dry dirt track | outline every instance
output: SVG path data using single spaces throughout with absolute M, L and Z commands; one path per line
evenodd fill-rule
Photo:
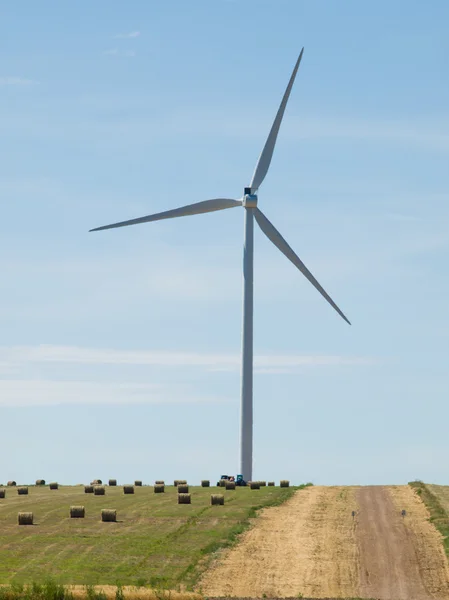
M 427 521 L 427 510 L 409 486 L 376 487 L 316 487 L 300 491 L 283 506 L 265 510 L 235 548 L 222 554 L 200 582 L 201 589 L 207 596 L 274 597 L 293 597 L 299 594 L 311 598 L 329 598 L 360 597 L 387 600 L 449 600 L 449 569 L 438 532 Z M 405 518 L 400 515 L 403 508 L 408 512 Z

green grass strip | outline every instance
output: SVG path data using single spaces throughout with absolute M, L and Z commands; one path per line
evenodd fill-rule
M 416 492 L 420 497 L 430 513 L 430 518 L 429 520 L 443 536 L 443 543 L 446 554 L 449 558 L 449 516 L 438 499 L 428 488 L 423 482 L 419 481 L 408 482 L 409 484 Z

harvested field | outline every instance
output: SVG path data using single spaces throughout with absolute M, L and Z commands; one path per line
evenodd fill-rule
M 152 486 L 142 486 L 133 495 L 125 495 L 121 487 L 108 487 L 106 497 L 95 497 L 84 492 L 84 486 L 60 486 L 57 492 L 51 491 L 46 487 L 32 487 L 28 496 L 9 493 L 0 503 L 0 583 L 45 581 L 49 576 L 62 583 L 81 584 L 111 584 L 136 585 L 139 581 L 154 587 L 175 589 L 180 584 L 190 585 L 195 581 L 197 565 L 202 563 L 207 555 L 242 529 L 242 525 L 255 506 L 276 502 L 291 495 L 289 490 L 265 488 L 256 494 L 245 487 L 235 491 L 221 490 L 225 498 L 225 506 L 210 506 L 210 488 L 190 487 L 192 505 L 177 505 L 178 489 L 169 485 L 163 494 L 154 494 Z M 34 513 L 34 525 L 29 527 L 17 526 L 17 514 L 21 511 Z M 117 510 L 117 522 L 101 523 L 101 509 L 110 507 Z M 85 518 L 70 518 L 70 506 L 85 506 Z
M 220 561 L 201 579 L 200 588 L 208 597 L 225 595 L 244 597 L 294 597 L 301 593 L 306 597 L 357 597 L 358 572 L 356 559 L 357 549 L 354 524 L 351 515 L 351 509 L 355 504 L 355 488 L 310 487 L 297 493 L 283 505 L 262 511 L 255 522 L 255 526 L 243 535 L 241 543 L 231 550 L 223 553 Z M 258 493 L 274 488 L 265 486 Z
M 236 547 L 223 551 L 209 571 L 205 573 L 200 583 L 200 589 L 209 597 L 228 595 L 242 597 L 282 597 L 337 598 L 351 597 L 378 598 L 384 600 L 449 600 L 449 572 L 440 535 L 428 521 L 427 509 L 409 486 L 371 487 L 311 487 L 298 493 L 282 506 L 264 510 Z M 406 509 L 406 516 L 402 518 L 401 509 Z

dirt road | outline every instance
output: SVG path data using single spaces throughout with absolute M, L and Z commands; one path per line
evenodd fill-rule
M 375 486 L 359 488 L 357 496 L 359 508 L 357 534 L 359 551 L 360 596 L 400 600 L 429 600 L 433 598 L 449 598 L 449 571 L 440 537 L 436 531 L 427 521 L 427 510 L 409 486 L 398 486 L 390 487 Z M 405 516 L 400 515 L 403 509 L 407 512 Z
M 201 590 L 208 596 L 273 597 L 302 596 L 312 598 L 374 597 L 384 600 L 449 600 L 449 570 L 439 534 L 427 520 L 428 515 L 424 506 L 409 486 L 375 487 L 316 487 L 300 491 L 284 505 L 264 510 L 256 521 L 253 528 L 246 532 L 237 546 L 222 553 L 200 583 Z M 406 516 L 402 517 L 401 510 L 406 509 Z

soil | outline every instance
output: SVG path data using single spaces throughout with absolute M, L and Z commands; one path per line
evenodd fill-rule
M 290 500 L 280 507 L 265 509 L 235 547 L 219 554 L 215 562 L 202 578 L 199 589 L 210 598 L 218 596 L 284 598 L 288 597 L 327 598 L 359 597 L 386 600 L 449 600 L 449 569 L 439 533 L 428 520 L 427 510 L 410 486 L 326 487 L 315 486 L 297 492 Z
M 360 510 L 358 522 L 358 538 L 360 546 L 360 587 L 362 596 L 383 599 L 407 600 L 411 598 L 415 600 L 445 599 L 449 597 L 449 569 L 442 542 L 442 537 L 428 520 L 429 515 L 425 506 L 410 486 L 394 486 L 388 487 L 374 486 L 360 488 L 358 495 Z M 405 515 L 401 516 L 404 509 Z

